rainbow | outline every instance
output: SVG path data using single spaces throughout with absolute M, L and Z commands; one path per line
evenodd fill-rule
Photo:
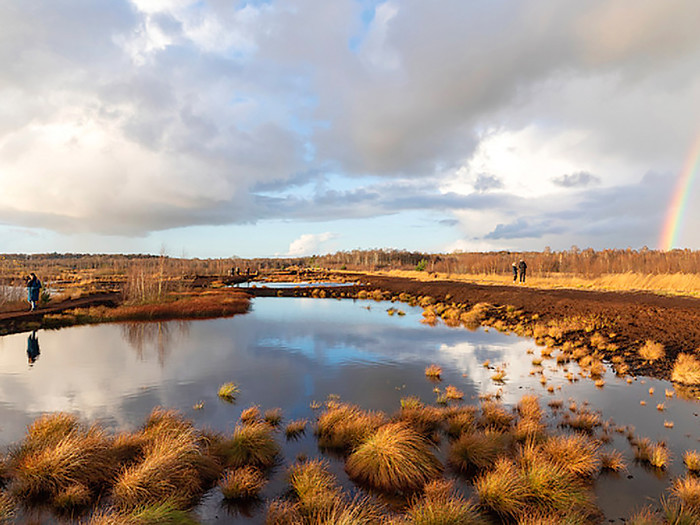
M 689 153 L 680 176 L 669 207 L 667 213 L 666 218 L 659 242 L 660 249 L 667 251 L 673 249 L 677 242 L 681 225 L 693 182 L 697 174 L 700 170 L 700 136 L 698 136 Z

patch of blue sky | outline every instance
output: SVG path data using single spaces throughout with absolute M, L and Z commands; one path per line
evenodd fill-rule
M 364 40 L 375 17 L 377 7 L 387 0 L 355 0 L 361 6 L 360 15 L 360 23 L 358 32 L 350 37 L 348 41 L 348 48 L 353 52 L 358 52 Z

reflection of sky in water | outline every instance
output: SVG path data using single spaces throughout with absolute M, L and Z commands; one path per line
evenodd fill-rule
M 553 360 L 544 360 L 544 374 L 556 391 L 550 395 L 540 383 L 540 375 L 530 376 L 532 356 L 525 353 L 529 347 L 540 353 L 532 341 L 485 330 L 473 332 L 441 326 L 430 327 L 420 323 L 422 310 L 398 303 L 318 299 L 257 298 L 250 314 L 208 321 L 86 326 L 38 333 L 41 354 L 31 366 L 27 354 L 28 333 L 0 337 L 0 444 L 6 445 L 21 439 L 27 424 L 42 412 L 62 410 L 78 413 L 87 420 L 98 420 L 112 428 L 135 429 L 157 404 L 179 409 L 199 425 L 230 432 L 242 409 L 256 403 L 263 409 L 282 406 L 286 420 L 304 417 L 314 420 L 310 402 L 323 400 L 331 393 L 369 409 L 395 412 L 402 397 L 414 394 L 429 404 L 435 400 L 434 386 L 424 375 L 425 366 L 433 362 L 443 366 L 443 380 L 438 386 L 453 384 L 463 391 L 467 400 L 473 402 L 480 393 L 502 390 L 504 403 L 513 404 L 525 393 L 534 392 L 543 396 L 543 405 L 549 398 L 585 400 L 621 425 L 634 424 L 639 435 L 667 441 L 674 457 L 669 473 L 662 480 L 632 462 L 632 451 L 623 436 L 615 434 L 614 445 L 631 464 L 629 476 L 604 476 L 595 484 L 598 501 L 610 518 L 625 516 L 648 497 L 659 498 L 671 478 L 683 473 L 682 452 L 699 446 L 700 404 L 663 396 L 668 382 L 638 379 L 631 386 L 607 372 L 605 388 L 597 389 L 589 379 L 570 384 Z M 204 523 L 232 523 L 241 521 L 220 510 L 215 496 L 202 506 Z M 285 458 L 290 462 L 298 452 L 318 456 L 311 430 L 302 441 L 286 445 Z M 234 380 L 242 389 L 235 405 L 222 403 L 215 395 L 219 384 Z M 497 386 L 491 379 L 494 370 L 483 367 L 484 360 L 507 367 L 506 384 Z M 284 471 L 280 468 L 266 495 L 275 496 L 283 490 Z M 386 315 L 390 306 L 405 311 L 406 316 Z M 196 412 L 192 406 L 204 400 L 204 409 Z M 674 429 L 664 428 L 664 420 L 674 421 Z M 656 411 L 657 402 L 666 404 L 665 412 Z M 342 477 L 342 466 L 335 467 Z M 647 391 L 654 386 L 653 397 Z

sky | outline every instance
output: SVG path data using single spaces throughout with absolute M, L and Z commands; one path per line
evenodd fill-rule
M 698 0 L 331 0 L 0 0 L 0 252 L 164 253 L 181 258 L 303 256 L 344 250 L 386 248 L 433 252 L 589 248 L 659 248 L 670 205 L 685 173 L 687 206 L 676 217 L 675 248 L 700 249 L 700 184 L 694 180 L 699 161 L 691 154 L 700 134 L 700 7 Z

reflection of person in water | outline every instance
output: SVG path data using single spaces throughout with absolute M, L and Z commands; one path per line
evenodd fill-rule
M 28 361 L 31 366 L 37 359 L 40 354 L 39 343 L 35 330 L 28 336 L 27 351 Z

